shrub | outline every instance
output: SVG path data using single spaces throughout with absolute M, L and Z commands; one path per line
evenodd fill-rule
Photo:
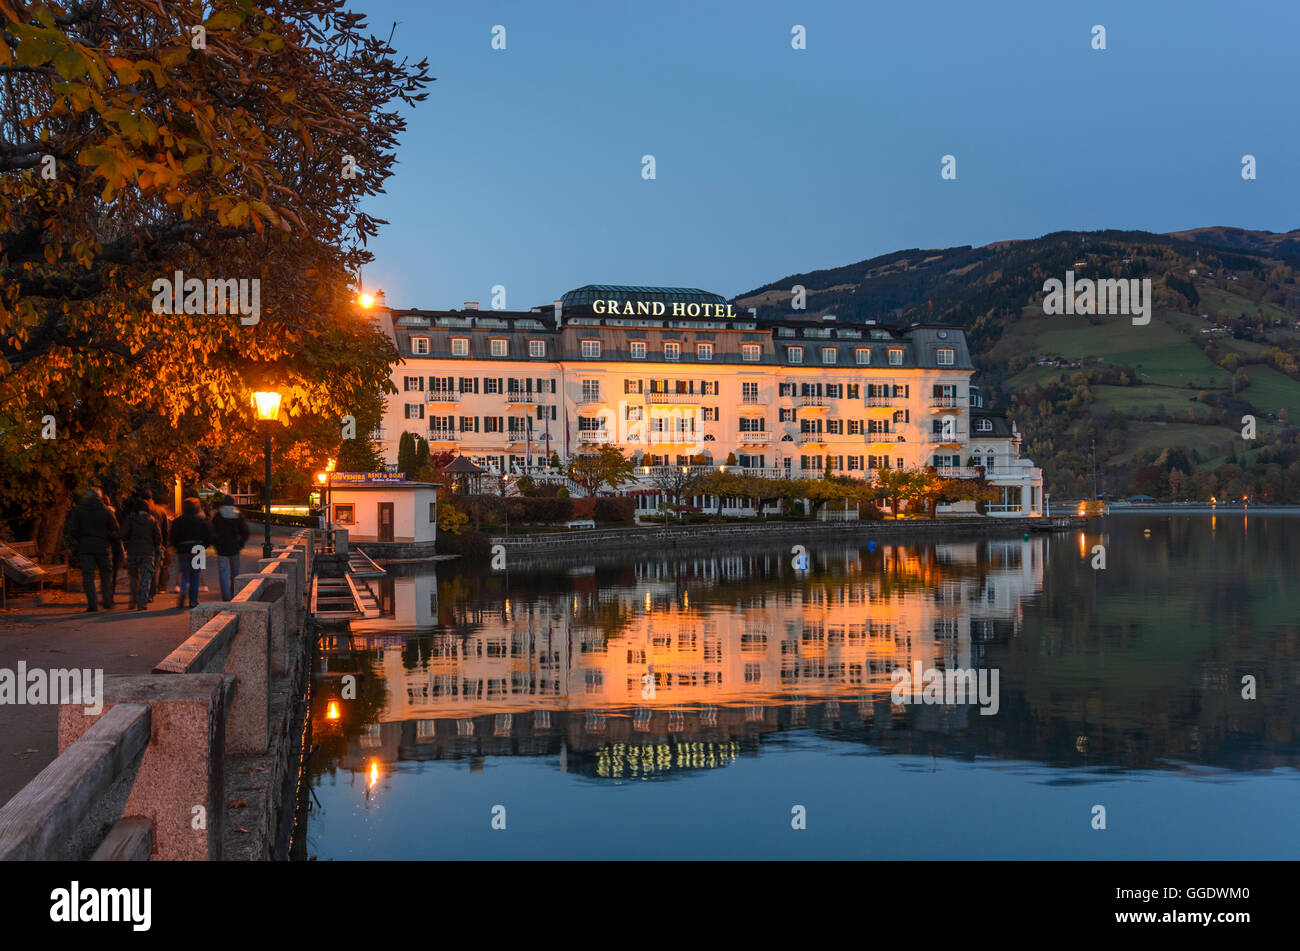
M 596 515 L 596 508 L 597 498 L 587 497 L 585 498 L 575 499 L 571 500 L 573 513 L 572 519 L 594 519 Z
M 635 508 L 633 498 L 621 497 L 599 497 L 595 499 L 594 514 L 595 520 L 599 522 L 617 522 L 630 523 L 633 519 Z
M 556 497 L 566 499 L 570 498 L 571 492 L 565 487 L 560 487 L 556 493 Z

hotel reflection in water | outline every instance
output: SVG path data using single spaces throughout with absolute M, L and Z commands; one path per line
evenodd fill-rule
M 979 712 L 972 705 L 896 706 L 890 702 L 891 672 L 900 667 L 982 667 L 985 647 L 1019 633 L 1021 600 L 1041 590 L 1046 538 L 813 552 L 811 570 L 798 573 L 778 554 L 648 556 L 597 588 L 595 574 L 571 573 L 564 593 L 515 593 L 439 606 L 434 574 L 385 579 L 381 601 L 386 617 L 353 625 L 352 634 L 324 638 L 312 709 L 317 739 L 335 736 L 333 766 L 374 776 L 379 763 L 468 758 L 476 769 L 486 756 L 557 756 L 559 768 L 604 778 L 630 778 L 728 764 L 743 750 L 754 751 L 765 734 L 798 727 L 837 728 L 904 717 L 914 730 L 958 729 Z M 339 702 L 341 676 L 355 672 L 370 703 Z

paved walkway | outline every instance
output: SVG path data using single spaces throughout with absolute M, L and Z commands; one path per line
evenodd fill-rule
M 145 613 L 129 609 L 129 584 L 124 565 L 118 579 L 113 610 L 86 614 L 84 595 L 76 589 L 65 596 L 60 591 L 47 594 L 39 606 L 34 598 L 10 598 L 7 611 L 0 611 L 0 668 L 15 671 L 20 660 L 29 668 L 102 668 L 105 674 L 149 674 L 155 665 L 189 636 L 189 611 L 175 607 L 177 570 L 173 562 L 169 579 L 173 589 L 159 594 Z M 57 705 L 23 706 L 0 704 L 0 805 L 5 802 L 57 756 Z M 250 522 L 252 534 L 242 553 L 241 570 L 246 573 L 256 570 L 256 562 L 261 556 L 262 526 Z M 203 577 L 200 601 L 220 600 L 216 558 L 210 555 Z M 300 529 L 272 527 L 273 538 L 277 544 Z

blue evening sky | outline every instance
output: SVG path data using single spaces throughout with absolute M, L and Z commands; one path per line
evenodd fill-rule
M 551 2 L 437 3 L 418 0 L 355 0 L 382 37 L 399 21 L 394 45 L 415 60 L 426 56 L 437 82 L 410 117 L 395 176 L 367 210 L 392 222 L 371 245 L 377 259 L 365 272 L 366 286 L 384 288 L 393 307 L 446 308 L 473 298 L 488 308 L 492 285 L 505 285 L 511 310 L 544 304 L 585 283 L 697 286 L 729 296 L 801 271 L 838 266 L 898 249 L 984 243 L 1069 229 L 1121 228 L 1166 231 L 1216 224 L 1279 231 L 1299 227 L 1300 121 L 1295 105 L 1300 3 L 1278 0 L 1247 4 L 1193 0 L 1021 0 L 902 2 Z M 1249 152 L 1258 162 L 1258 180 L 1242 181 L 1241 160 Z M 1093 24 L 1107 27 L 1107 50 L 1090 49 Z M 957 180 L 941 180 L 940 159 L 956 156 Z M 807 50 L 790 48 L 794 24 L 807 27 Z M 491 49 L 492 27 L 506 26 L 506 50 Z M 658 178 L 643 181 L 641 158 L 654 155 Z

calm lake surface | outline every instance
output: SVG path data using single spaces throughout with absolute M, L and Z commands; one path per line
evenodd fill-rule
M 1300 514 L 1132 514 L 1094 520 L 1088 532 L 921 545 L 872 543 L 865 524 L 860 544 L 808 544 L 809 569 L 795 570 L 788 542 L 766 548 L 657 553 L 496 574 L 458 569 L 453 562 L 381 582 L 386 616 L 326 640 L 313 677 L 311 807 L 299 836 L 298 854 L 317 859 L 557 859 L 1300 858 L 1299 773 Z M 997 670 L 997 712 L 984 716 L 978 703 L 893 703 L 891 672 L 924 667 Z M 1243 699 L 1243 677 L 1254 677 L 1256 699 Z M 1105 830 L 1092 828 L 1095 806 L 1105 807 Z M 1106 569 L 1093 569 L 1097 545 L 1105 546 Z M 355 699 L 345 699 L 348 674 L 355 676 Z

